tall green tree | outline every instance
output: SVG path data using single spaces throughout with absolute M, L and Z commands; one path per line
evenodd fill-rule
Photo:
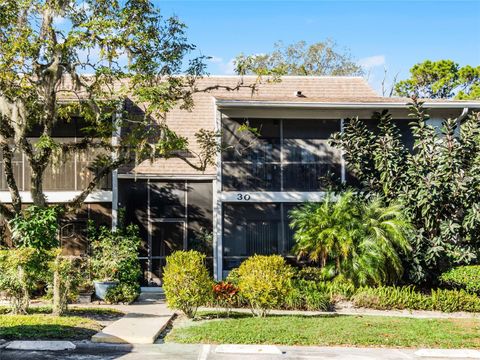
M 255 74 L 266 75 L 271 73 L 285 75 L 334 75 L 338 76 L 357 75 L 362 75 L 363 71 L 361 67 L 354 62 L 350 54 L 345 50 L 339 50 L 335 42 L 329 39 L 309 45 L 305 41 L 301 41 L 288 45 L 278 42 L 274 45 L 274 49 L 271 53 L 247 55 L 241 54 L 237 56 L 235 60 L 236 70 L 237 74 Z
M 213 162 L 218 148 L 215 131 L 202 129 L 195 136 L 201 150 L 192 157 L 183 155 L 190 150 L 188 139 L 180 136 L 163 121 L 167 112 L 175 106 L 188 110 L 194 106 L 192 95 L 197 92 L 214 90 L 223 86 L 199 88 L 196 81 L 205 71 L 204 58 L 190 56 L 195 46 L 188 41 L 185 32 L 186 26 L 177 17 L 163 18 L 159 10 L 149 0 L 133 0 L 125 2 L 96 0 L 3 0 L 0 4 L 0 144 L 3 169 L 12 200 L 11 207 L 0 203 L 0 214 L 7 219 L 22 215 L 22 201 L 13 169 L 13 157 L 16 152 L 24 152 L 29 167 L 31 196 L 34 205 L 41 208 L 47 206 L 43 183 L 46 169 L 52 166 L 59 168 L 71 156 L 94 149 L 99 152 L 90 168 L 94 175 L 91 180 L 73 200 L 59 207 L 59 213 L 75 211 L 108 173 L 133 159 L 139 162 L 147 159 L 179 157 L 200 172 Z M 81 116 L 87 123 L 81 138 L 74 141 L 60 141 L 51 134 L 58 122 L 70 122 Z M 127 97 L 142 109 L 133 116 L 119 106 Z M 112 133 L 120 129 L 126 129 L 118 142 L 111 142 Z M 229 91 L 249 86 L 239 82 L 237 87 L 228 87 Z M 40 137 L 34 140 L 30 137 L 34 131 Z
M 311 203 L 300 206 L 290 212 L 291 221 L 290 226 L 295 230 L 294 237 L 296 244 L 293 251 L 301 258 L 305 257 L 311 261 L 317 262 L 324 269 L 333 268 L 335 273 L 353 281 L 357 285 L 379 285 L 389 283 L 394 283 L 402 277 L 404 269 L 400 255 L 408 256 L 411 248 L 407 238 L 411 230 L 411 226 L 399 205 L 384 206 L 379 197 L 367 200 L 361 198 L 350 190 L 335 197 L 329 193 L 321 203 Z
M 410 97 L 430 98 L 434 99 L 439 98 L 476 99 L 480 99 L 480 66 L 473 67 L 469 65 L 461 67 L 452 60 L 445 60 L 433 61 L 427 60 L 413 66 L 410 70 L 410 78 L 399 82 L 395 86 L 395 95 Z
M 407 264 L 411 279 L 417 282 L 436 281 L 436 277 L 443 271 L 454 265 L 478 261 L 480 253 L 480 120 L 477 114 L 471 114 L 463 119 L 446 119 L 440 132 L 428 123 L 429 116 L 421 102 L 414 101 L 410 106 L 412 120 L 410 124 L 410 128 L 414 141 L 413 149 L 409 149 L 402 140 L 399 130 L 387 112 L 377 113 L 373 116 L 379 123 L 380 130 L 375 132 L 368 129 L 366 123 L 356 118 L 345 121 L 344 132 L 333 135 L 332 144 L 343 150 L 350 174 L 355 177 L 361 190 L 370 195 L 380 196 L 388 204 L 400 201 L 408 218 L 416 229 L 416 235 L 411 238 L 413 257 Z
M 158 135 L 151 130 L 152 117 L 159 116 L 180 102 L 186 107 L 191 106 L 191 89 L 194 79 L 204 71 L 203 59 L 193 59 L 184 69 L 185 57 L 195 47 L 185 38 L 185 25 L 174 17 L 165 20 L 149 1 L 135 0 L 122 4 L 116 1 L 5 0 L 0 5 L 0 143 L 6 180 L 12 199 L 13 210 L 1 204 L 1 212 L 7 219 L 21 213 L 22 202 L 12 168 L 12 158 L 15 151 L 23 151 L 31 171 L 30 185 L 32 198 L 35 206 L 46 207 L 46 200 L 43 188 L 43 176 L 47 168 L 59 159 L 92 149 L 103 149 L 105 154 L 97 156 L 91 169 L 95 174 L 92 180 L 74 200 L 64 205 L 64 210 L 75 210 L 105 175 L 135 156 L 140 159 L 166 155 L 171 150 L 185 147 L 187 142 L 165 126 Z M 111 138 L 114 127 L 126 125 L 112 122 L 119 111 L 119 103 L 126 95 L 144 104 L 145 116 L 128 120 L 130 131 L 118 144 L 112 145 Z M 74 116 L 81 116 L 87 121 L 89 129 L 80 141 L 62 142 L 52 137 L 52 130 L 59 121 L 73 121 Z M 39 129 L 40 139 L 34 143 L 28 135 L 34 129 Z M 175 77 L 183 69 L 189 76 Z

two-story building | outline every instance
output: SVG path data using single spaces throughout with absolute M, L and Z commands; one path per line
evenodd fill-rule
M 301 202 L 321 200 L 325 189 L 322 179 L 328 174 L 346 182 L 349 177 L 341 152 L 328 144 L 329 137 L 335 132 L 342 131 L 343 119 L 356 116 L 368 120 L 374 112 L 389 109 L 400 128 L 405 142 L 412 143 L 408 125 L 408 99 L 380 97 L 372 90 L 364 79 L 359 77 L 308 77 L 286 76 L 280 82 L 260 84 L 254 93 L 247 87 L 232 92 L 222 88 L 206 92 L 200 92 L 194 96 L 195 107 L 190 111 L 175 109 L 166 115 L 167 124 L 181 135 L 192 139 L 191 144 L 195 151 L 194 133 L 202 128 L 221 130 L 224 150 L 218 156 L 217 165 L 199 173 L 181 159 L 158 160 L 120 169 L 112 174 L 112 178 L 88 198 L 81 218 L 94 217 L 117 224 L 119 208 L 125 210 L 127 220 L 139 225 L 143 243 L 139 254 L 144 272 L 145 284 L 161 284 L 161 276 L 166 257 L 173 251 L 181 249 L 199 249 L 207 254 L 214 275 L 218 280 L 248 256 L 255 254 L 280 254 L 289 257 L 293 242 L 288 215 L 290 209 Z M 59 202 L 78 191 L 88 175 L 82 173 L 85 163 L 90 159 L 78 157 L 67 165 L 61 177 L 53 176 L 47 194 L 49 201 Z M 479 101 L 427 100 L 424 105 L 428 109 L 434 124 L 447 117 L 457 117 L 480 108 Z M 84 251 L 86 240 L 78 237 L 73 225 L 78 218 L 65 226 L 62 234 L 64 246 L 74 252 Z M 240 81 L 238 76 L 212 76 L 199 80 L 198 88 L 215 85 L 234 86 Z M 69 129 L 59 129 L 58 136 L 74 135 L 81 128 Z M 20 153 L 17 172 L 24 178 L 28 176 L 23 166 Z M 256 135 L 242 130 L 242 123 L 258 130 Z M 256 77 L 243 77 L 245 83 L 256 81 Z M 9 195 L 0 191 L 0 199 L 5 202 Z M 28 189 L 26 184 L 24 196 L 28 202 Z M 0 183 L 5 191 L 3 176 Z

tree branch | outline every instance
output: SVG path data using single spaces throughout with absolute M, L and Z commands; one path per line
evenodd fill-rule
M 13 173 L 12 160 L 13 155 L 9 145 L 5 142 L 1 143 L 3 165 L 6 179 L 8 187 L 10 192 L 12 203 L 13 208 L 16 214 L 20 214 L 21 210 L 22 203 L 17 184 Z

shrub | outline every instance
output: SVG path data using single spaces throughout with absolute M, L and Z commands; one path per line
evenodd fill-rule
M 237 303 L 238 287 L 228 282 L 219 282 L 213 285 L 213 294 L 215 305 L 221 307 L 225 308 L 228 316 L 232 307 L 234 307 Z
M 464 290 L 452 290 L 438 289 L 436 290 L 432 290 L 431 294 L 432 310 L 435 310 L 445 312 L 456 312 L 460 311 L 471 312 L 480 312 L 480 298 L 474 294 L 469 293 Z
M 480 265 L 471 265 L 469 266 L 462 266 L 454 268 L 442 274 L 440 278 L 441 283 L 450 287 L 457 289 L 463 289 L 467 291 L 475 293 L 480 295 Z
M 430 294 L 423 294 L 415 290 L 414 287 L 409 286 L 407 287 L 389 287 L 367 288 L 362 288 L 354 295 L 353 300 L 354 305 L 358 307 L 364 307 L 378 309 L 398 309 L 421 310 L 434 310 L 446 312 L 464 311 L 471 312 L 480 312 L 480 298 L 463 290 L 444 290 L 442 289 L 432 290 Z
M 91 262 L 92 274 L 95 279 L 101 281 L 118 281 L 122 283 L 127 283 L 138 284 L 141 273 L 140 263 L 138 259 L 138 251 L 141 241 L 138 232 L 138 227 L 134 225 L 130 225 L 125 228 L 120 228 L 113 231 L 104 225 L 95 230 L 90 222 L 89 231 L 89 237 L 93 238 L 91 245 L 92 251 Z
M 252 310 L 253 314 L 259 316 L 265 316 L 270 309 L 279 308 L 283 303 L 283 299 L 291 291 L 292 285 L 293 268 L 285 263 L 284 258 L 278 255 L 264 256 L 258 255 L 249 258 L 242 263 L 238 269 L 238 286 L 242 295 L 247 301 Z
M 163 275 L 163 287 L 169 308 L 181 310 L 186 316 L 190 318 L 194 317 L 199 306 L 205 305 L 212 297 L 212 282 L 205 264 L 206 256 L 196 251 L 191 250 L 189 251 L 178 251 L 167 257 Z
M 53 288 L 57 290 L 53 292 L 53 314 L 59 316 L 65 313 L 68 309 L 68 300 L 74 297 L 74 294 L 83 279 L 86 265 L 85 259 L 73 256 L 61 256 L 61 250 L 57 250 L 53 252 L 55 257 L 53 261 L 50 262 L 50 269 L 53 274 Z
M 335 268 L 332 266 L 326 266 L 321 268 L 319 267 L 312 267 L 308 266 L 302 268 L 295 274 L 295 278 L 302 280 L 306 280 L 317 281 L 317 282 L 330 280 L 334 278 L 336 274 L 335 273 Z
M 411 248 L 407 238 L 412 229 L 411 225 L 406 219 L 399 205 L 384 206 L 380 198 L 364 199 L 352 191 L 347 191 L 336 197 L 330 192 L 321 203 L 306 203 L 292 210 L 289 214 L 292 220 L 290 226 L 294 231 L 295 246 L 293 250 L 299 258 L 304 258 L 317 263 L 323 268 L 319 271 L 304 270 L 304 276 L 308 275 L 307 279 L 318 280 L 327 280 L 332 278 L 336 275 L 341 275 L 353 281 L 357 286 L 376 285 L 395 283 L 403 274 L 401 255 L 410 253 Z
M 332 301 L 348 300 L 356 293 L 356 288 L 352 282 L 346 279 L 341 276 L 337 276 L 331 281 L 323 282 L 319 285 L 323 288 L 323 291 L 329 294 Z
M 330 296 L 324 292 L 316 291 L 308 291 L 304 293 L 305 299 L 305 306 L 306 310 L 313 311 L 327 311 L 331 309 L 332 304 L 330 300 Z
M 48 263 L 52 257 L 52 253 L 31 248 L 20 248 L 0 251 L 0 291 L 4 291 L 9 299 L 11 304 L 11 311 L 15 314 L 27 314 L 30 300 L 30 294 L 36 287 L 39 281 L 49 278 Z
M 303 310 L 305 307 L 305 300 L 304 295 L 300 288 L 299 287 L 294 285 L 289 293 L 285 296 L 284 301 L 283 307 L 289 310 Z
M 126 227 L 121 227 L 114 231 L 107 227 L 103 226 L 94 230 L 90 224 L 89 232 L 94 239 L 92 242 L 92 249 L 91 266 L 94 279 L 102 281 L 118 281 L 119 283 L 114 289 L 110 289 L 111 293 L 106 301 L 112 303 L 130 303 L 134 301 L 139 294 L 139 282 L 141 275 L 141 267 L 138 258 L 138 249 L 141 243 L 139 235 L 138 227 L 134 225 L 129 225 Z
M 362 307 L 385 310 L 394 309 L 431 310 L 431 299 L 415 290 L 415 288 L 411 286 L 406 287 L 382 287 L 374 288 L 366 287 L 359 289 L 352 299 L 353 303 L 356 307 Z
M 54 206 L 44 208 L 32 205 L 25 209 L 22 214 L 14 217 L 9 223 L 12 230 L 12 237 L 16 246 L 34 248 L 41 250 L 49 250 L 58 246 L 57 229 L 58 231 L 58 208 Z
M 239 281 L 239 277 L 238 268 L 233 268 L 229 273 L 226 279 L 226 281 L 234 285 L 238 286 Z
M 107 290 L 105 297 L 105 301 L 108 303 L 115 303 L 113 304 L 121 303 L 125 303 L 129 304 L 136 300 L 140 293 L 140 286 L 136 284 L 122 282 Z

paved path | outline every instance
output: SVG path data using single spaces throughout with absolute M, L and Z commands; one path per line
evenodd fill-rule
M 376 310 L 372 309 L 347 307 L 328 312 L 324 311 L 273 310 L 268 313 L 270 314 L 275 315 L 290 315 L 313 316 L 349 315 L 381 316 L 399 317 L 420 318 L 480 318 L 480 313 L 457 312 L 453 313 L 447 313 L 435 311 L 400 310 Z M 224 309 L 218 308 L 201 307 L 198 311 L 224 311 Z M 251 310 L 247 308 L 236 308 L 231 311 L 251 314 Z
M 142 360 L 165 359 L 174 360 L 178 359 L 195 360 L 292 360 L 396 360 L 441 360 L 452 359 L 452 357 L 421 357 L 416 354 L 416 349 L 355 348 L 339 347 L 291 347 L 279 346 L 280 354 L 269 354 L 221 353 L 217 352 L 218 346 L 212 345 L 190 344 L 175 344 L 131 345 L 89 344 L 78 344 L 77 350 L 64 352 L 44 352 L 12 351 L 0 349 L 0 360 L 51 360 L 55 359 L 76 360 L 98 360 L 103 359 Z
M 117 305 L 108 307 L 117 309 L 126 313 L 124 317 L 114 322 L 92 337 L 92 342 L 109 343 L 151 344 L 153 344 L 159 335 L 168 325 L 174 314 L 173 310 L 168 309 L 162 294 L 154 293 L 142 293 L 138 300 L 130 305 Z M 97 305 L 96 307 L 102 307 Z

